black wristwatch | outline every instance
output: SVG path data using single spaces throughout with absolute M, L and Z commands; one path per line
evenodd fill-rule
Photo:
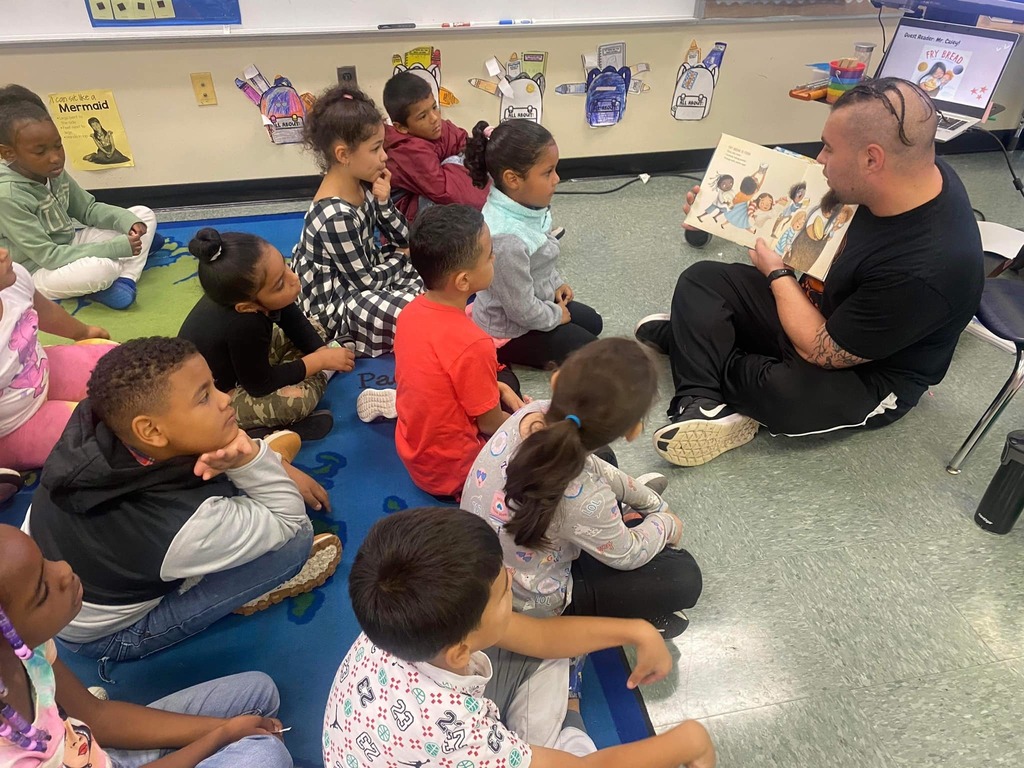
M 777 279 L 785 276 L 796 277 L 796 273 L 794 269 L 787 267 L 783 268 L 777 269 L 767 274 L 766 278 L 769 285 Z

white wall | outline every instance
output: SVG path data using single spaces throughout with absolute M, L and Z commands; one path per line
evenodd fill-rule
M 723 130 L 760 143 L 817 141 L 827 107 L 789 99 L 788 89 L 809 79 L 804 64 L 851 53 L 855 41 L 882 42 L 877 22 L 844 20 L 827 22 L 671 25 L 655 28 L 545 30 L 323 37 L 298 40 L 285 38 L 213 43 L 134 43 L 38 47 L 0 47 L 0 79 L 19 82 L 40 93 L 103 88 L 113 89 L 138 167 L 75 174 L 90 189 L 307 175 L 316 172 L 312 159 L 295 146 L 273 146 L 261 126 L 257 109 L 234 87 L 234 79 L 248 63 L 256 63 L 267 77 L 285 73 L 299 90 L 319 91 L 336 81 L 336 66 L 356 64 L 360 86 L 379 102 L 381 89 L 391 73 L 391 54 L 429 43 L 442 47 L 444 82 L 462 102 L 444 115 L 467 128 L 479 119 L 497 119 L 498 99 L 468 85 L 467 77 L 487 77 L 482 62 L 493 54 L 504 60 L 512 50 L 540 49 L 549 51 L 544 123 L 555 135 L 563 157 L 584 157 L 713 147 Z M 653 87 L 649 93 L 630 96 L 626 118 L 614 128 L 590 129 L 583 120 L 583 96 L 557 96 L 554 85 L 582 80 L 580 53 L 619 39 L 626 41 L 629 64 L 647 61 L 653 70 L 642 77 Z M 693 36 L 705 52 L 715 40 L 729 43 L 711 117 L 701 122 L 676 122 L 668 113 L 676 72 Z M 1018 49 L 995 97 L 1009 109 L 989 127 L 1014 128 L 1024 103 L 1024 56 Z M 212 71 L 220 104 L 201 108 L 195 104 L 188 73 Z

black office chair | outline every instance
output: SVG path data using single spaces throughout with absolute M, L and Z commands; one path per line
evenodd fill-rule
M 1013 344 L 1016 350 L 1016 361 L 1010 376 L 946 468 L 950 474 L 959 474 L 962 465 L 1024 383 L 1024 281 L 991 277 L 987 281 L 976 318 L 984 328 L 997 337 Z M 987 222 L 979 222 L 986 253 L 1002 256 L 1004 260 L 992 275 L 997 275 L 1008 268 L 1015 269 L 1020 268 L 1015 262 L 1024 262 L 1024 233 L 1006 226 Z

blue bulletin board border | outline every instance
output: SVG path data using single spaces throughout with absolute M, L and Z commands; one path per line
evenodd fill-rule
M 85 0 L 92 27 L 98 27 L 183 26 L 241 24 L 241 13 L 238 0 Z M 130 18 L 113 18 L 113 10 L 117 5 L 124 14 L 141 13 L 142 17 Z M 174 14 L 160 17 L 159 12 Z

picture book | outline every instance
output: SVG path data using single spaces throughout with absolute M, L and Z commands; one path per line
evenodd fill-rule
M 824 280 L 833 259 L 840 248 L 847 228 L 855 213 L 856 206 L 836 204 L 830 206 L 826 194 L 829 190 L 821 165 L 812 159 L 781 149 L 771 149 L 723 133 L 685 224 L 752 249 L 758 238 L 763 238 L 782 258 L 787 265 L 820 280 Z

